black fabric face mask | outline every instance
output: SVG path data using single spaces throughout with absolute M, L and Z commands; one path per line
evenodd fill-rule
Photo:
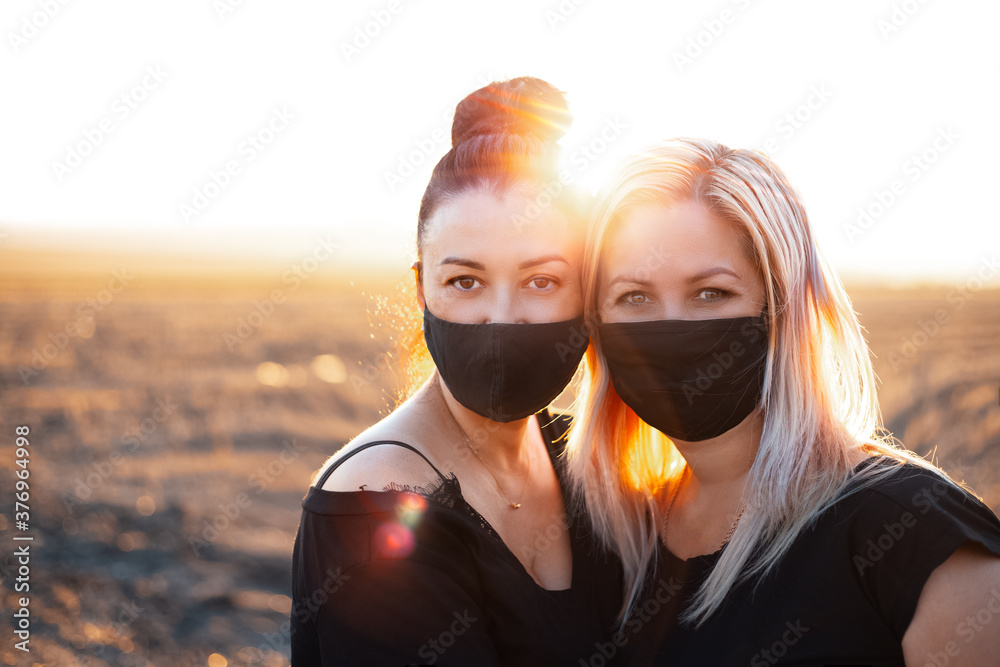
M 757 406 L 761 398 L 768 343 L 766 316 L 693 321 L 685 320 L 668 320 L 601 324 L 599 328 L 601 348 L 609 369 L 614 388 L 623 401 L 644 421 L 669 437 L 690 442 L 717 437 L 741 423 Z
M 583 316 L 563 322 L 530 324 L 508 323 L 464 324 L 441 320 L 425 308 L 423 328 L 427 346 L 441 376 L 451 393 L 460 404 L 482 416 L 500 422 L 509 422 L 533 415 L 547 406 L 560 394 L 572 378 L 589 342 Z

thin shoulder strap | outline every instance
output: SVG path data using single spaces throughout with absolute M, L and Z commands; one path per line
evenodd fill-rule
M 332 464 L 314 485 L 317 488 L 322 488 L 331 473 L 344 462 L 353 456 L 362 451 L 371 447 L 385 444 L 399 446 L 407 449 L 419 455 L 438 475 L 443 480 L 447 481 L 447 479 L 425 455 L 411 445 L 400 441 L 390 440 L 383 441 L 375 441 L 364 444 L 357 447 L 343 457 Z

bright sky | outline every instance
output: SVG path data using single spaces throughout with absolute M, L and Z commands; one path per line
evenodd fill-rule
M 545 78 L 568 93 L 576 124 L 564 141 L 569 169 L 594 189 L 622 157 L 659 138 L 698 135 L 770 153 L 802 192 L 822 249 L 844 275 L 963 282 L 1000 250 L 1000 226 L 994 204 L 1000 136 L 1000 48 L 995 36 L 1000 4 L 986 1 L 847 0 L 833 4 L 798 0 L 721 0 L 705 3 L 586 0 L 515 0 L 491 4 L 452 0 L 378 0 L 362 2 L 208 0 L 144 3 L 121 0 L 7 0 L 0 12 L 0 88 L 6 93 L 0 115 L 0 253 L 29 240 L 84 249 L 143 243 L 162 251 L 253 253 L 275 257 L 303 256 L 322 235 L 338 240 L 343 263 L 409 265 L 418 201 L 434 163 L 446 151 L 451 112 L 462 97 L 491 79 L 528 74 Z

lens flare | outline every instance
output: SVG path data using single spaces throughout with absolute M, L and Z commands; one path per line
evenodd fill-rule
M 412 529 L 418 524 L 423 513 L 426 509 L 427 503 L 426 499 L 422 496 L 412 493 L 405 493 L 397 506 L 397 514 L 400 523 Z
M 375 533 L 375 540 L 376 548 L 381 556 L 389 558 L 395 558 L 399 559 L 407 557 L 413 550 L 415 546 L 415 537 L 412 530 L 400 523 L 391 521 L 379 525 Z

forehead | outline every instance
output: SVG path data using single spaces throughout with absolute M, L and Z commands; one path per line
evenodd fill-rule
M 734 224 L 722 218 L 697 201 L 686 201 L 668 205 L 643 205 L 626 210 L 614 222 L 604 245 L 603 259 L 606 267 L 634 265 L 638 260 L 635 254 L 645 252 L 667 259 L 674 267 L 694 266 L 709 261 L 728 258 L 732 261 L 747 260 L 743 236 Z
M 509 192 L 499 197 L 488 191 L 477 190 L 461 194 L 443 203 L 429 220 L 423 246 L 424 255 L 446 255 L 484 253 L 497 258 L 512 254 L 517 255 L 539 251 L 575 254 L 582 251 L 583 240 L 581 232 L 565 213 L 553 204 L 550 198 L 536 197 L 534 193 Z

